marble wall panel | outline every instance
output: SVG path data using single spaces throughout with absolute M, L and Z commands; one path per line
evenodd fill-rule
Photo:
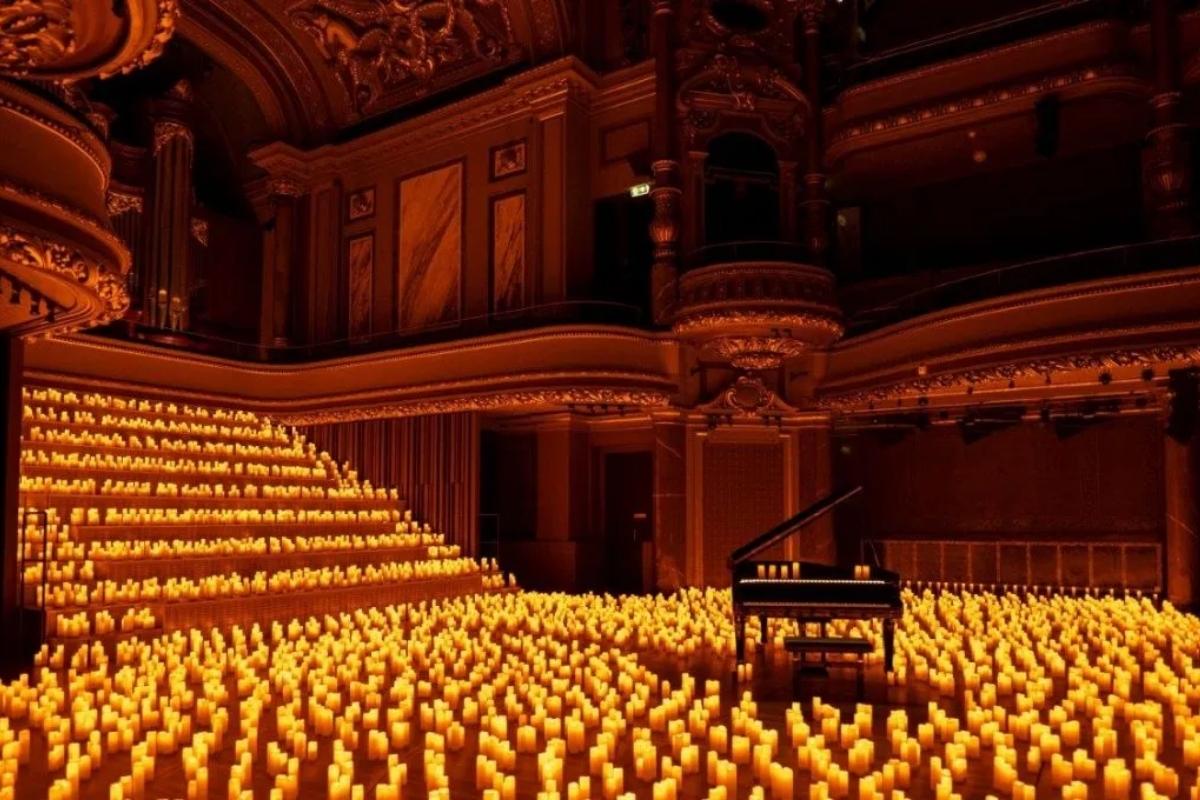
M 457 319 L 461 313 L 461 291 L 463 251 L 463 168 L 460 162 L 404 179 L 399 188 L 398 273 L 397 317 L 400 328 L 413 329 Z

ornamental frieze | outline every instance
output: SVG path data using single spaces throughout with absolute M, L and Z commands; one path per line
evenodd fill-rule
M 969 392 L 976 385 L 997 382 L 1010 382 L 1021 378 L 1044 377 L 1086 369 L 1103 370 L 1124 367 L 1151 367 L 1180 362 L 1194 365 L 1200 362 L 1200 344 L 1155 346 L 1098 353 L 1079 353 L 922 376 L 912 380 L 845 392 L 831 393 L 820 397 L 818 403 L 821 407 L 836 409 L 862 408 L 904 397 L 921 396 L 936 392 L 960 390 Z
M 324 411 L 273 414 L 274 418 L 287 425 L 311 425 L 360 420 L 473 411 L 485 411 L 552 406 L 599 406 L 629 408 L 666 407 L 670 401 L 669 395 L 664 391 L 587 387 L 544 388 L 465 396 L 423 399 L 397 403 Z
M 305 0 L 287 10 L 290 21 L 311 38 L 324 61 L 336 71 L 358 114 L 375 111 L 386 94 L 409 84 L 427 86 L 442 73 L 475 60 L 500 65 L 510 56 L 515 36 L 504 0 Z

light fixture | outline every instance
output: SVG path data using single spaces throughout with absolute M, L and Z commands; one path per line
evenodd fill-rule
M 651 189 L 651 185 L 648 181 L 632 185 L 629 189 L 629 195 L 632 197 L 640 197 L 648 195 Z

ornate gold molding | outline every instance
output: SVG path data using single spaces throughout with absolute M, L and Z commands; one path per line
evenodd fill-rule
M 44 272 L 82 287 L 95 295 L 100 300 L 98 313 L 89 319 L 72 321 L 74 327 L 103 324 L 119 317 L 129 306 L 129 298 L 122 278 L 76 249 L 54 242 L 39 235 L 19 230 L 8 225 L 0 225 L 0 259 L 14 264 Z
M 669 406 L 670 398 L 665 391 L 588 387 L 568 387 L 510 391 L 488 394 L 413 400 L 399 403 L 319 411 L 270 414 L 273 419 L 288 425 L 315 425 L 356 420 L 452 413 L 456 412 L 510 410 L 551 406 L 595 406 L 647 408 Z
M 1031 377 L 1046 377 L 1086 369 L 1104 370 L 1122 367 L 1150 367 L 1170 363 L 1183 363 L 1194 365 L 1200 363 L 1200 344 L 1154 346 L 1126 349 L 1100 353 L 1078 353 L 948 372 L 880 386 L 822 395 L 817 402 L 821 407 L 836 409 L 860 408 L 906 396 L 919 396 L 946 390 L 968 390 L 975 385 Z
M 110 189 L 106 198 L 106 207 L 110 217 L 129 212 L 142 213 L 144 209 L 144 203 L 142 195 Z
M 814 329 L 823 331 L 835 338 L 840 337 L 844 330 L 841 323 L 829 316 L 814 314 L 782 311 L 778 313 L 767 311 L 729 309 L 686 314 L 672 327 L 676 334 L 683 336 L 714 331 L 725 327 L 755 325 L 782 329 L 809 330 Z
M 174 34 L 180 12 L 179 0 L 157 0 L 157 16 L 154 30 L 146 47 L 131 61 L 120 67 L 120 73 L 127 73 L 145 66 L 159 57 L 162 53 L 166 45 Z
M 27 75 L 42 68 L 51 66 L 75 50 L 76 42 L 72 18 L 73 0 L 9 0 L 0 4 L 0 69 L 16 75 Z
M 696 407 L 693 413 L 701 413 L 710 417 L 757 416 L 766 418 L 775 417 L 798 413 L 798 409 L 784 401 L 757 376 L 741 375 L 709 402 Z
M 157 156 L 167 143 L 176 138 L 185 139 L 189 145 L 193 144 L 193 134 L 187 126 L 176 120 L 165 119 L 154 122 L 152 155 Z
M 746 370 L 764 370 L 776 368 L 787 359 L 800 355 L 808 348 L 805 342 L 790 337 L 748 336 L 722 336 L 710 342 L 707 346 L 717 357 L 739 369 Z
M 268 195 L 275 197 L 299 198 L 307 194 L 307 189 L 299 179 L 288 176 L 277 176 L 270 179 L 268 185 Z

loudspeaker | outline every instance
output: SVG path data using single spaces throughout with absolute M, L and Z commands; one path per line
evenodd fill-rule
M 1034 109 L 1036 130 L 1035 131 L 1035 150 L 1040 156 L 1048 158 L 1053 156 L 1057 151 L 1059 143 L 1060 102 L 1057 95 L 1050 95 L 1036 102 Z

